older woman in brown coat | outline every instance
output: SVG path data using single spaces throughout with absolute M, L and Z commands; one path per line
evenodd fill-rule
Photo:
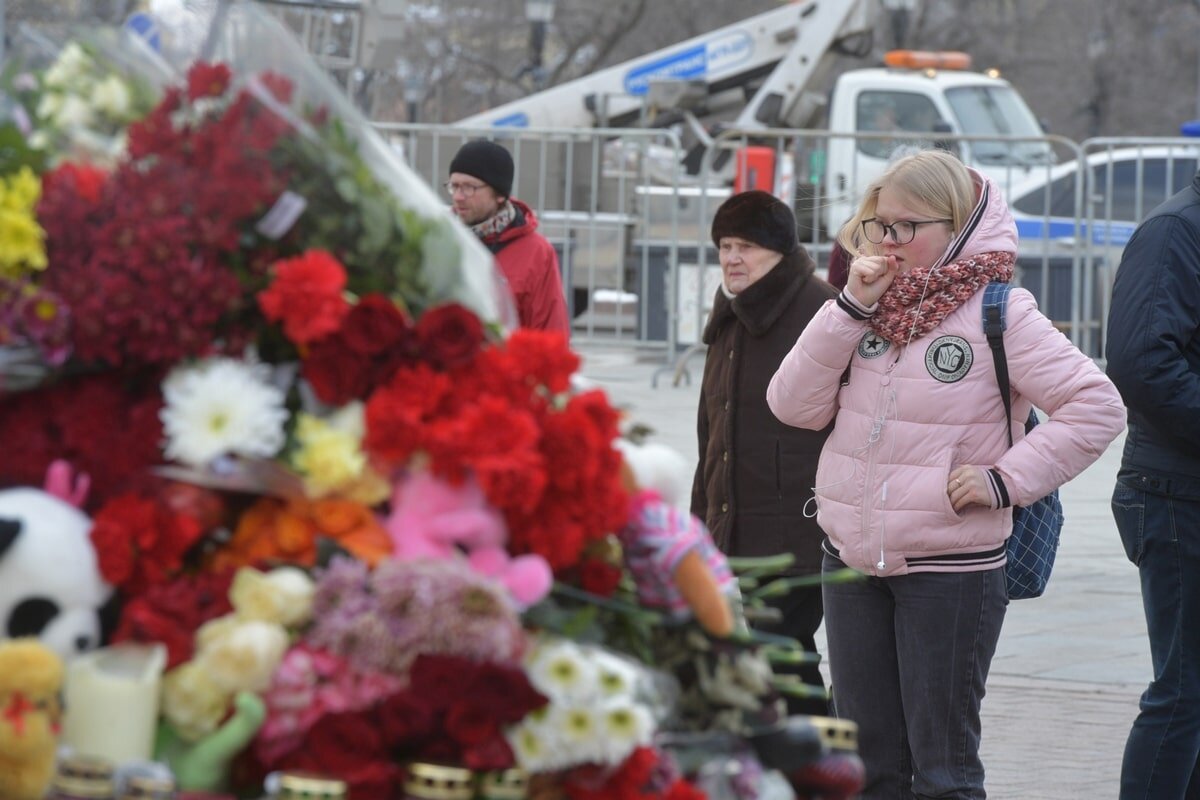
M 790 574 L 820 574 L 822 532 L 804 506 L 812 498 L 817 460 L 829 431 L 806 431 L 780 423 L 766 406 L 767 384 L 811 317 L 837 291 L 814 274 L 814 262 L 798 243 L 794 216 L 787 206 L 767 192 L 751 191 L 733 195 L 716 211 L 711 237 L 718 250 L 723 279 L 702 339 L 708 347 L 698 413 L 699 460 L 693 485 L 692 512 L 707 523 L 720 550 L 732 556 L 760 556 L 791 552 L 795 558 Z M 817 587 L 800 589 L 770 602 L 782 612 L 782 620 L 769 630 L 798 639 L 806 649 L 815 652 L 814 635 L 822 620 L 821 589 Z M 824 702 L 790 702 L 792 713 L 826 714 Z M 811 666 L 800 671 L 806 683 L 822 686 L 820 671 Z

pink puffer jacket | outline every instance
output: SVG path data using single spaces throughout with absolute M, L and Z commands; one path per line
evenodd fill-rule
M 1009 450 L 996 374 L 982 324 L 982 292 L 978 292 L 930 332 L 900 348 L 873 334 L 865 321 L 856 320 L 834 300 L 826 304 L 804 331 L 768 385 L 768 405 L 781 422 L 818 430 L 836 416 L 836 425 L 821 454 L 815 488 L 819 524 L 844 563 L 870 575 L 889 576 L 921 571 L 966 571 L 994 568 L 1004 564 L 1004 544 L 1011 531 L 1011 508 L 991 509 L 975 506 L 956 514 L 947 495 L 948 473 L 961 464 L 997 469 L 1013 505 L 1025 505 L 1075 477 L 1102 454 L 1124 427 L 1125 413 L 1119 394 L 1106 376 L 1039 312 L 1030 292 L 1015 288 L 1009 295 L 1004 340 L 1014 398 L 1011 427 L 1015 445 Z M 987 201 L 959 256 L 1016 249 L 1015 223 L 1002 200 Z M 1050 417 L 1025 439 L 1023 424 L 1033 404 Z M 1000 198 L 994 184 L 981 197 Z M 849 364 L 849 382 L 841 384 Z

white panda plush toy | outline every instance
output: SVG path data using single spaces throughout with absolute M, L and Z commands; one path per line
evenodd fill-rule
M 89 536 L 92 522 L 89 517 L 71 504 L 47 492 L 32 488 L 16 488 L 0 491 L 0 639 L 35 636 L 66 660 L 102 645 L 100 610 L 112 595 L 112 588 L 101 579 L 95 551 Z

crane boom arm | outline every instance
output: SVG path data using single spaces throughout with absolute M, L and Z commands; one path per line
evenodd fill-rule
M 763 80 L 751 102 L 746 104 L 737 123 L 751 127 L 765 127 L 777 123 L 796 102 L 824 56 L 832 52 L 839 41 L 872 30 L 867 7 L 877 0 L 794 0 L 788 4 L 651 53 L 460 120 L 458 125 L 482 127 L 586 127 L 636 124 L 646 107 L 646 95 L 653 80 L 684 79 L 703 86 L 708 96 Z

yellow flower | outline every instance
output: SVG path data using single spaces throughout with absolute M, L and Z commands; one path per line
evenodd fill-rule
M 229 592 L 231 602 L 239 618 L 245 620 L 258 620 L 293 627 L 308 621 L 311 617 L 314 583 L 304 571 L 293 567 L 279 567 L 266 574 L 250 567 L 242 567 L 236 574 Z
M 335 494 L 370 505 L 380 502 L 388 496 L 391 486 L 369 466 L 361 447 L 362 425 L 355 421 L 361 417 L 361 404 L 356 407 L 346 407 L 329 420 L 302 413 L 298 415 L 296 434 L 298 448 L 292 456 L 292 464 L 305 478 L 307 492 L 311 497 L 319 498 Z
M 44 242 L 44 232 L 30 214 L 14 211 L 0 205 L 0 275 L 12 278 L 22 277 L 29 269 L 42 270 L 47 264 Z
M 232 695 L 238 691 L 262 692 L 268 688 L 271 676 L 280 663 L 289 643 L 288 634 L 282 626 L 262 621 L 240 621 L 222 628 L 217 636 L 207 637 L 202 645 L 198 636 L 196 661 L 206 670 L 209 680 Z
M 32 216 L 32 212 L 41 194 L 41 181 L 28 166 L 23 166 L 18 172 L 8 177 L 0 196 L 0 205 L 9 210 L 20 212 Z
M 187 741 L 195 741 L 216 730 L 227 711 L 231 695 L 215 684 L 198 661 L 190 661 L 164 675 L 162 694 L 163 714 L 180 737 Z
M 308 484 L 317 496 L 327 494 L 357 478 L 366 466 L 366 460 L 357 440 L 352 434 L 335 429 L 323 420 L 312 415 L 301 413 L 298 417 L 296 436 L 300 446 L 293 458 L 294 465 L 305 475 Z

